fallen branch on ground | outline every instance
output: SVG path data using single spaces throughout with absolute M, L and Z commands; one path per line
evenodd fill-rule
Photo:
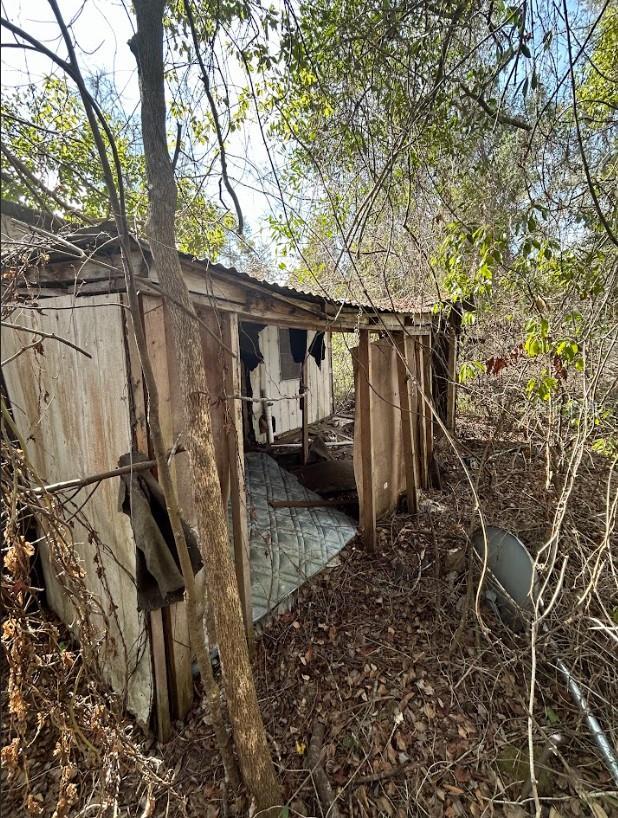
M 322 807 L 330 818 L 339 818 L 339 813 L 335 800 L 334 794 L 327 776 L 321 764 L 322 747 L 325 733 L 325 727 L 323 723 L 316 721 L 313 728 L 313 732 L 307 753 L 305 766 L 310 773 Z

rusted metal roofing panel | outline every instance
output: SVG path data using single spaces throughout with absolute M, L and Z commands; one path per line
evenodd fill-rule
M 180 258 L 191 263 L 194 268 L 201 268 L 206 276 L 209 273 L 258 286 L 265 291 L 270 292 L 307 303 L 344 307 L 383 314 L 394 313 L 411 315 L 431 312 L 432 305 L 423 302 L 415 303 L 409 299 L 393 301 L 372 299 L 364 302 L 346 298 L 334 298 L 325 292 L 321 293 L 316 290 L 310 290 L 265 280 L 246 272 L 185 253 L 179 252 Z M 98 225 L 84 227 L 72 232 L 67 231 L 57 237 L 55 242 L 49 233 L 28 239 L 28 245 L 32 250 L 32 259 L 44 257 L 45 264 L 82 260 L 85 253 L 93 256 L 110 255 L 119 251 L 119 240 L 114 221 L 109 221 Z M 151 253 L 147 242 L 132 236 L 132 241 L 146 253 Z

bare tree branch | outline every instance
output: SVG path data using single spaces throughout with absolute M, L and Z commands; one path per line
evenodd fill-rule
M 184 0 L 184 5 L 190 28 L 192 39 L 201 73 L 202 80 L 214 123 L 220 153 L 221 171 L 224 184 L 233 201 L 237 217 L 239 234 L 242 235 L 244 230 L 244 221 L 239 200 L 231 184 L 228 173 L 227 158 L 224 140 L 219 120 L 218 110 L 212 93 L 207 69 L 202 58 L 190 0 Z

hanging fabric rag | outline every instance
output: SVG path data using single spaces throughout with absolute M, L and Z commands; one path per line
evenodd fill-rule
M 324 360 L 326 351 L 325 336 L 325 332 L 319 332 L 315 334 L 309 348 L 309 353 L 315 360 L 319 368 L 321 369 L 321 362 Z
M 289 332 L 290 351 L 294 362 L 299 364 L 304 362 L 307 354 L 307 330 L 291 328 Z
M 138 608 L 146 611 L 164 607 L 183 598 L 184 592 L 184 582 L 172 531 L 161 486 L 150 472 L 141 470 L 121 475 L 118 502 L 118 509 L 129 516 L 137 548 L 136 557 L 136 576 Z M 194 573 L 202 567 L 196 535 L 187 522 L 182 519 L 182 524 Z M 118 462 L 120 467 L 149 459 L 145 455 L 135 452 L 130 452 L 121 456 Z

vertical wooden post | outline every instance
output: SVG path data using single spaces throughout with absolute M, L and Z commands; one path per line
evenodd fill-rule
M 165 639 L 161 610 L 154 610 L 145 615 L 148 620 L 154 682 L 154 690 L 156 733 L 160 742 L 167 742 L 171 736 L 171 718 L 167 671 L 167 663 Z M 132 420 L 134 444 L 138 452 L 149 456 L 149 447 L 144 389 L 142 372 L 135 340 L 126 313 L 125 315 L 125 332 L 133 414 Z M 122 296 L 123 302 L 127 296 Z
M 432 401 L 431 376 L 432 372 L 431 361 L 431 335 L 425 334 L 418 337 L 416 341 L 416 360 L 418 384 L 417 393 L 417 400 L 419 424 L 419 434 L 421 458 L 421 484 L 424 489 L 429 487 L 429 470 L 433 445 L 433 418 L 430 406 Z
M 360 330 L 358 365 L 361 436 L 362 496 L 361 521 L 363 543 L 371 551 L 376 549 L 377 541 L 376 517 L 373 472 L 372 409 L 371 386 L 371 356 L 369 330 Z
M 228 403 L 228 450 L 230 466 L 230 494 L 232 514 L 235 568 L 247 639 L 251 649 L 253 644 L 253 628 L 250 559 L 250 550 L 244 467 L 244 445 L 241 401 L 230 396 Z M 238 397 L 241 393 L 241 378 L 238 317 L 235 313 L 222 316 L 224 344 L 233 351 L 234 357 L 226 355 L 227 361 L 225 382 L 227 395 Z
M 409 387 L 409 394 L 411 417 L 411 429 L 413 445 L 414 458 L 413 462 L 414 470 L 414 480 L 417 491 L 422 485 L 422 450 L 420 440 L 420 429 L 421 421 L 419 413 L 419 408 L 421 403 L 418 392 L 419 375 L 417 361 L 417 340 L 415 334 L 407 337 L 405 346 L 406 350 L 406 358 L 408 374 L 412 374 L 412 379 L 408 381 Z
M 427 393 L 427 371 L 425 365 L 425 335 L 415 337 L 415 360 L 417 380 L 416 398 L 417 406 L 418 430 L 421 487 L 427 489 L 429 480 L 429 455 L 427 447 L 427 416 L 428 408 L 425 400 Z
M 176 373 L 173 334 L 169 329 L 163 299 L 157 296 L 143 295 L 144 322 L 150 360 L 157 382 L 159 393 L 159 410 L 162 435 L 170 448 L 184 428 L 184 413 L 180 400 L 180 390 L 176 382 Z M 192 650 L 190 643 L 185 601 L 181 601 L 167 607 L 162 613 L 162 621 L 165 640 L 168 677 L 168 692 L 171 711 L 175 719 L 183 719 L 190 709 L 193 701 Z M 184 453 L 174 457 L 171 469 L 181 505 L 183 516 L 190 522 L 194 519 L 188 455 Z
M 397 354 L 397 365 L 403 448 L 406 479 L 406 493 L 409 513 L 414 514 L 418 512 L 415 472 L 415 444 L 413 432 L 408 365 L 407 340 L 405 332 L 394 332 Z
M 432 411 L 433 403 L 433 375 L 432 352 L 432 338 L 431 334 L 422 336 L 424 378 L 424 387 L 427 400 L 424 404 L 426 416 L 426 423 L 425 427 L 427 460 L 427 487 L 429 487 L 429 472 L 433 455 L 433 437 L 434 419 Z
M 302 396 L 300 399 L 300 405 L 302 425 L 302 461 L 303 465 L 307 464 L 309 453 L 308 418 L 309 412 L 308 402 L 309 398 L 307 390 L 307 374 L 308 358 L 306 355 L 302 365 L 300 384 L 300 391 Z
M 155 686 L 156 732 L 159 741 L 166 743 L 171 737 L 171 720 L 169 694 L 167 678 L 167 659 L 164 630 L 161 610 L 151 610 L 149 614 L 150 635 L 154 677 Z

